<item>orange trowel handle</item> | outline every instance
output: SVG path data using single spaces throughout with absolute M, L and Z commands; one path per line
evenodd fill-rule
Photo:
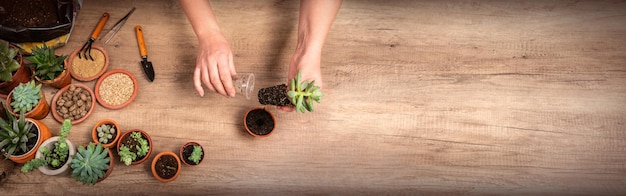
M 104 27 L 110 16 L 109 13 L 107 13 L 105 12 L 100 19 L 97 25 L 93 31 L 91 35 L 91 39 L 97 39 L 99 35 Z
M 145 43 L 143 35 L 142 27 L 139 25 L 138 24 L 135 28 L 136 35 L 137 37 L 137 41 L 139 46 L 140 54 L 142 57 L 146 57 L 147 56 L 147 52 Z

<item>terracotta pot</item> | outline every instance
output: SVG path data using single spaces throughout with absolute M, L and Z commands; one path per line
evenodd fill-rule
M 106 144 L 101 144 L 106 148 L 111 148 L 116 147 L 117 142 L 119 139 L 121 135 L 121 130 L 119 124 L 115 121 L 111 119 L 102 119 L 96 123 L 92 129 L 91 135 L 92 139 L 96 145 L 97 144 L 100 143 L 98 139 L 97 130 L 98 127 L 104 124 L 114 125 L 116 132 L 115 136 L 112 141 Z
M 54 96 L 51 103 L 51 112 L 55 120 L 61 123 L 65 120 L 64 119 L 57 111 L 57 102 L 61 95 L 65 92 L 72 86 L 74 86 L 80 88 L 87 91 L 90 95 L 92 100 L 91 101 L 90 109 L 87 112 L 82 118 L 74 120 L 71 121 L 72 124 L 77 124 L 82 122 L 85 120 L 92 114 L 95 107 L 96 102 L 95 97 L 95 93 L 87 86 L 83 84 L 72 84 L 64 87 L 57 91 Z
M 45 118 L 48 114 L 50 110 L 50 107 L 45 97 L 45 94 L 40 89 L 40 93 L 41 97 L 38 104 L 34 106 L 32 110 L 25 113 L 25 117 L 27 118 L 31 118 L 39 120 Z M 6 103 L 5 107 L 7 107 L 10 113 L 14 116 L 19 117 L 19 114 L 14 112 L 12 107 L 10 104 L 12 100 L 12 96 L 13 90 L 7 97 Z
M 66 142 L 69 148 L 68 158 L 64 165 L 61 167 L 57 169 L 52 169 L 52 167 L 48 166 L 42 166 L 38 168 L 39 171 L 47 175 L 57 175 L 65 173 L 69 170 L 72 159 L 72 155 L 76 154 L 76 149 L 73 144 L 72 142 L 67 139 L 66 138 Z M 58 140 L 60 138 L 59 136 L 55 136 L 48 139 L 43 142 L 40 147 L 47 146 L 49 150 L 53 150 L 54 146 L 54 145 Z M 42 158 L 44 157 L 42 153 L 38 150 L 37 150 L 35 158 Z
M 88 76 L 82 76 L 77 73 L 76 74 L 76 70 L 74 70 L 75 66 L 85 66 L 83 65 L 75 65 L 73 64 L 74 60 L 77 56 L 77 55 L 80 50 L 80 48 L 78 48 L 71 53 L 67 59 L 66 68 L 69 72 L 72 78 L 73 78 L 80 81 L 91 81 L 96 79 L 106 72 L 107 69 L 109 65 L 109 56 L 107 51 L 103 48 L 99 46 L 93 45 L 91 50 L 97 50 L 101 52 L 104 56 L 105 60 L 101 70 L 94 75 Z M 92 66 L 94 65 L 90 65 L 88 66 Z
M 37 150 L 43 142 L 44 141 L 51 137 L 51 133 L 48 127 L 42 122 L 34 119 L 28 118 L 25 120 L 34 123 L 37 128 L 39 131 L 37 142 L 34 148 L 33 148 L 26 153 L 22 155 L 16 156 L 10 156 L 9 159 L 17 163 L 23 164 L 35 158 L 35 155 Z
M 16 87 L 21 83 L 25 83 L 31 80 L 32 73 L 33 71 L 28 66 L 24 65 L 23 57 L 21 52 L 18 52 L 17 56 L 19 64 L 20 64 L 20 68 L 13 74 L 12 81 L 8 82 L 1 82 L 0 85 L 0 98 L 5 98 L 6 100 L 7 95 Z M 14 46 L 10 46 L 10 47 L 15 48 Z
M 274 115 L 263 107 L 251 107 L 245 114 L 243 120 L 243 124 L 247 132 L 251 135 L 258 138 L 264 138 L 268 137 L 272 134 L 276 127 L 276 121 Z M 263 135 L 259 135 L 250 130 L 250 129 L 247 125 L 247 118 L 251 111 L 253 111 L 254 110 L 263 110 L 269 114 L 271 118 L 274 125 L 270 132 L 267 134 Z
M 204 159 L 204 155 L 206 154 L 203 147 L 200 144 L 196 142 L 186 142 L 180 149 L 179 154 L 181 161 L 185 164 L 189 166 L 196 166 L 200 164 Z M 188 163 L 187 161 L 188 161 L 186 156 L 183 155 L 184 149 L 188 146 L 199 146 L 202 148 L 203 154 L 198 164 L 196 164 L 192 161 L 190 159 Z
M 100 182 L 107 178 L 112 172 L 114 167 L 114 162 L 115 162 L 114 158 L 113 153 L 110 148 L 105 148 L 108 152 L 108 156 L 110 159 L 109 165 L 109 169 L 105 172 L 105 176 L 102 176 L 104 177 L 98 179 L 97 182 Z
M 117 152 L 119 156 L 120 149 L 122 142 L 125 137 L 130 137 L 130 134 L 133 132 L 141 132 L 142 136 L 144 136 L 147 141 L 148 139 L 148 144 L 150 147 L 148 152 L 142 159 L 133 161 L 131 164 L 131 165 L 135 165 L 140 164 L 146 161 L 151 154 L 152 151 L 154 147 L 150 136 L 145 131 L 137 129 L 132 129 L 122 134 L 119 139 L 116 146 L 117 146 Z
M 129 72 L 125 70 L 119 69 L 114 69 L 116 70 L 112 70 L 105 73 L 100 77 L 96 83 L 95 88 L 95 92 L 96 98 L 99 104 L 104 107 L 110 109 L 120 109 L 127 106 L 128 105 L 134 100 L 137 95 L 138 91 L 138 84 L 135 76 L 133 75 Z M 134 90 L 132 94 L 128 100 L 118 105 L 112 105 L 104 101 L 102 97 L 101 96 L 101 86 L 103 81 L 109 76 L 116 73 L 120 73 L 128 75 L 133 82 L 134 86 Z
M 70 84 L 71 82 L 71 76 L 69 72 L 66 67 L 66 69 L 64 71 L 52 80 L 43 80 L 36 76 L 35 77 L 36 80 L 46 85 L 59 89 L 64 87 Z M 67 57 L 64 61 L 64 64 L 67 65 Z
M 181 171 L 181 163 L 180 159 L 176 154 L 172 152 L 166 151 L 167 152 L 163 152 L 159 153 L 153 158 L 151 166 L 151 171 L 154 177 L 161 182 L 165 183 L 173 181 L 178 177 Z M 156 167 L 155 167 L 157 163 L 159 158 L 166 155 L 169 156 L 171 156 L 175 158 L 177 162 L 177 169 L 175 174 L 173 177 L 166 179 L 161 177 L 157 174 Z

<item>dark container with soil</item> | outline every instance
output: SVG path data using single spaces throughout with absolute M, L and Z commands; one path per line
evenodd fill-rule
M 49 41 L 53 39 L 70 33 L 74 14 L 78 9 L 77 1 L 71 0 L 3 0 L 0 3 L 0 39 L 6 40 L 14 43 L 35 42 Z
M 180 173 L 181 169 L 181 164 L 180 160 L 178 156 L 172 152 L 161 152 L 155 156 L 152 162 L 151 167 L 151 171 L 154 177 L 161 182 L 165 183 L 170 182 L 176 179 Z
M 276 123 L 274 116 L 269 111 L 264 108 L 258 107 L 254 107 L 249 109 L 246 113 L 244 117 L 244 126 L 247 132 L 253 136 L 258 137 L 268 137 L 273 131 L 275 129 Z

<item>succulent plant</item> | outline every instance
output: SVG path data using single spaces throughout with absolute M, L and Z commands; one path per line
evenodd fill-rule
M 108 150 L 102 147 L 101 143 L 95 144 L 91 141 L 86 148 L 82 146 L 77 147 L 78 152 L 72 157 L 72 161 L 70 166 L 73 170 L 71 176 L 76 178 L 77 180 L 86 184 L 95 184 L 99 178 L 105 177 L 105 172 L 109 169 L 109 165 L 112 157 L 108 157 Z
M 36 134 L 30 131 L 34 124 L 30 121 L 26 121 L 23 112 L 17 119 L 9 113 L 7 108 L 7 112 L 6 110 L 8 120 L 5 121 L 4 119 L 0 118 L 0 152 L 2 152 L 6 158 L 15 154 L 19 151 L 24 153 L 29 151 L 27 144 L 28 141 L 32 139 L 36 139 Z
M 50 165 L 55 168 L 58 168 L 65 164 L 68 158 L 69 152 L 69 146 L 66 141 L 66 139 L 69 134 L 72 125 L 70 119 L 65 119 L 63 123 L 60 131 L 60 135 L 58 139 L 54 144 L 54 150 L 52 151 L 46 146 L 42 146 L 39 150 L 42 154 L 44 158 L 36 158 L 29 161 L 21 168 L 22 173 L 26 173 L 42 166 Z
M 203 152 L 203 150 L 201 146 L 194 145 L 194 148 L 191 154 L 188 158 L 188 159 L 192 161 L 197 165 L 202 158 Z
M 0 81 L 8 82 L 12 81 L 13 73 L 13 72 L 17 71 L 20 67 L 20 63 L 18 61 L 14 59 L 18 54 L 19 50 L 18 49 L 9 47 L 9 46 L 8 42 L 2 41 L 0 41 Z
M 302 72 L 298 71 L 297 76 L 290 81 L 290 88 L 286 95 L 290 98 L 292 103 L 295 107 L 296 111 L 299 111 L 303 113 L 306 111 L 313 112 L 314 108 L 313 105 L 313 101 L 320 102 L 320 100 L 323 95 L 321 91 L 319 91 L 320 87 L 315 85 L 315 79 L 309 83 L 308 81 L 300 81 L 301 77 L 301 73 Z
M 98 141 L 104 144 L 106 144 L 113 140 L 116 133 L 116 129 L 115 126 L 107 124 L 103 124 L 98 127 L 97 126 Z
M 31 82 L 25 83 L 21 83 L 13 90 L 12 95 L 12 102 L 10 103 L 15 113 L 26 113 L 31 110 L 37 105 L 41 97 L 40 90 L 41 92 L 41 84 L 36 85 L 34 80 L 29 81 Z
M 126 165 L 131 165 L 132 161 L 135 161 L 137 158 L 146 156 L 150 148 L 150 147 L 147 140 L 142 136 L 141 132 L 131 132 L 130 137 L 139 143 L 139 145 L 131 146 L 127 146 L 123 144 L 120 147 L 118 155 L 120 156 L 120 161 L 124 163 Z M 136 152 L 131 151 L 131 148 L 136 150 L 134 151 Z
M 43 44 L 43 47 L 36 47 L 32 52 L 32 56 L 26 58 L 30 63 L 27 65 L 35 70 L 35 76 L 39 77 L 42 80 L 52 80 L 62 73 L 65 69 L 63 61 L 67 58 L 67 55 L 56 56 L 55 53 L 54 47 L 49 47 L 45 44 Z

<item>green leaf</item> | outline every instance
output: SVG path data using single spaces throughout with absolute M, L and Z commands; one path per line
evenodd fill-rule
M 296 93 L 295 91 L 294 91 L 288 91 L 287 94 L 287 96 L 293 99 L 294 97 L 295 99 Z

